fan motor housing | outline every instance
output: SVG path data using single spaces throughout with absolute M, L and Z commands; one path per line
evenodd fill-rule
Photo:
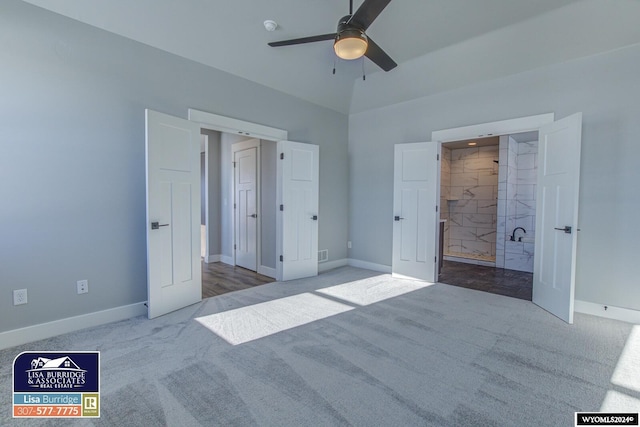
M 346 30 L 358 30 L 364 33 L 364 30 L 358 26 L 353 23 L 349 22 L 352 16 L 353 15 L 347 15 L 343 17 L 338 21 L 337 32 L 339 34 Z
M 337 30 L 336 41 L 342 38 L 347 37 L 355 37 L 360 38 L 366 42 L 368 40 L 364 30 L 355 25 L 349 22 L 352 15 L 346 15 L 339 20 Z

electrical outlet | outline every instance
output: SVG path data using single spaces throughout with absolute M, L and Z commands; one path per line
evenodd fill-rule
M 27 304 L 28 300 L 27 299 L 27 289 L 21 289 L 19 290 L 13 290 L 13 302 L 14 306 L 25 304 Z
M 77 281 L 77 293 L 80 294 L 88 293 L 89 292 L 88 285 L 88 280 L 81 280 Z
M 352 248 L 352 243 L 353 242 L 349 241 L 347 243 L 347 248 L 350 249 Z

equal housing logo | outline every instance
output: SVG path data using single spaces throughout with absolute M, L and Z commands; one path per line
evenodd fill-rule
M 13 364 L 13 417 L 48 417 L 52 418 L 83 417 L 99 417 L 100 362 L 99 351 L 82 351 L 80 352 L 24 352 L 15 357 Z

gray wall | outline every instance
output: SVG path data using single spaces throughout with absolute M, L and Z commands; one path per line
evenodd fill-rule
M 208 196 L 207 200 L 208 206 L 208 234 L 209 244 L 207 256 L 219 255 L 221 251 L 221 218 L 222 208 L 221 203 L 222 193 L 220 167 L 221 161 L 221 137 L 220 132 L 202 129 L 202 133 L 208 136 L 208 141 L 206 151 L 206 166 L 208 169 L 207 179 L 208 177 Z
M 261 223 L 261 265 L 270 268 L 276 269 L 276 179 L 277 157 L 277 144 L 273 141 L 261 140 L 261 212 L 262 216 Z
M 345 237 L 347 233 L 347 148 L 348 117 L 236 77 L 43 10 L 17 0 L 3 0 L 0 15 L 0 40 L 2 44 L 0 115 L 0 332 L 146 300 L 144 109 L 149 108 L 185 118 L 188 107 L 288 130 L 291 139 L 320 145 L 321 160 L 320 181 L 320 248 L 329 248 L 334 259 L 346 258 Z M 27 287 L 29 304 L 13 307 L 10 291 Z M 76 295 L 76 280 L 89 279 L 89 294 Z
M 206 189 L 206 160 L 205 153 L 201 152 L 200 157 L 200 174 L 201 180 L 200 178 L 201 185 L 201 216 L 200 214 L 201 221 L 201 225 L 206 225 L 206 207 L 205 203 L 206 199 L 205 195 Z
M 583 121 L 580 192 L 580 232 L 578 240 L 576 298 L 580 300 L 640 310 L 640 264 L 637 259 L 640 249 L 640 222 L 637 217 L 640 207 L 638 194 L 640 147 L 640 85 L 637 78 L 640 65 L 640 46 L 636 46 L 515 75 L 350 116 L 349 126 L 350 192 L 350 238 L 354 244 L 349 253 L 350 258 L 386 265 L 391 265 L 393 169 L 393 143 L 430 141 L 431 131 L 551 112 L 555 113 L 557 119 L 583 111 Z

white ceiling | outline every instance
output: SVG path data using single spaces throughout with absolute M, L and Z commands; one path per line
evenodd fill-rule
M 362 61 L 336 61 L 336 75 L 332 75 L 334 56 L 331 41 L 295 46 L 272 48 L 267 46 L 267 42 L 334 32 L 339 18 L 348 13 L 348 0 L 246 0 L 240 1 L 200 0 L 60 0 L 25 0 L 30 3 L 109 31 L 216 68 L 343 113 L 353 112 L 352 99 L 356 82 L 362 78 Z M 411 61 L 446 48 L 555 11 L 588 0 L 393 0 L 366 32 L 400 65 L 386 74 L 368 60 L 364 61 L 365 73 L 372 78 L 357 84 L 366 87 L 391 78 Z M 262 25 L 267 18 L 280 24 L 275 32 L 267 32 Z M 617 3 L 640 3 L 636 0 L 613 0 Z M 363 0 L 354 0 L 354 10 L 359 7 Z M 367 109 L 366 105 L 359 105 L 358 110 Z

